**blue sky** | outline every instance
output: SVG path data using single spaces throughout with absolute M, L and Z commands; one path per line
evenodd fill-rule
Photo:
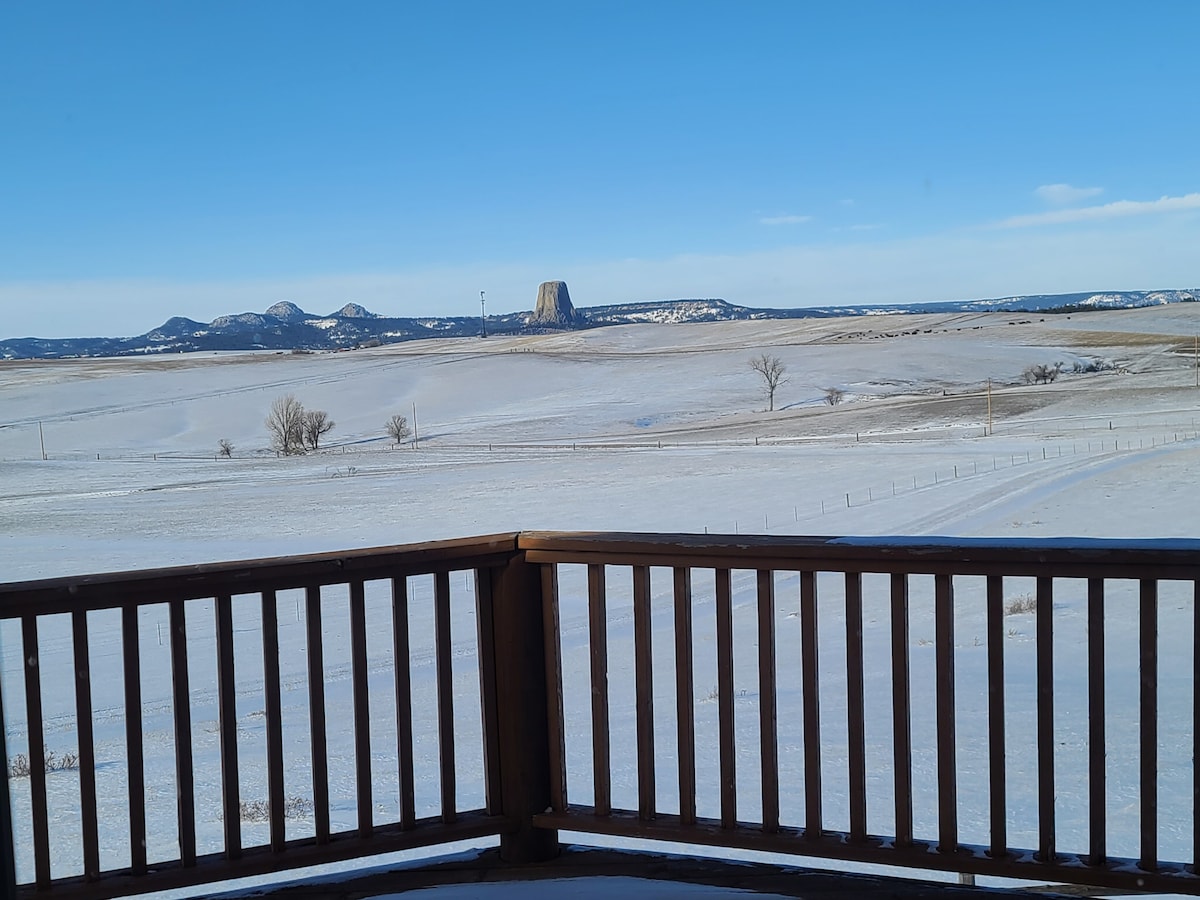
M 136 335 L 177 314 L 203 321 L 288 300 L 322 314 L 353 300 L 384 314 L 475 314 L 481 289 L 494 312 L 531 308 L 539 281 L 565 278 L 577 305 L 698 296 L 762 306 L 953 299 L 1027 293 L 1200 286 L 1200 3 L 774 2 L 221 2 L 39 2 L 0 5 L 0 336 Z

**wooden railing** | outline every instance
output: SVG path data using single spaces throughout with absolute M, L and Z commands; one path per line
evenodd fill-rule
M 4 624 L 4 682 L 18 869 L 25 871 L 23 890 L 72 897 L 101 897 L 199 884 L 498 834 L 504 854 L 514 860 L 545 854 L 554 836 L 529 831 L 530 803 L 547 805 L 527 774 L 545 730 L 540 620 L 536 575 L 521 562 L 514 534 L 465 541 L 0 586 L 0 619 Z M 341 707 L 327 708 L 328 681 L 350 681 Z M 412 622 L 433 646 L 414 647 Z M 175 825 L 174 834 L 162 834 L 164 820 Z M 73 743 L 69 753 L 50 741 Z
M 1199 542 L 916 540 L 525 533 L 423 545 L 0 586 L 0 628 L 9 759 L 49 760 L 10 777 L 21 894 L 90 898 L 183 886 L 489 836 L 515 865 L 556 853 L 558 829 L 920 869 L 1170 892 L 1200 893 L 1200 778 L 1195 769 L 1200 697 Z M 173 802 L 174 834 L 149 833 Z M 326 698 L 345 694 L 345 708 L 326 709 Z M 56 771 L 67 743 L 78 758 Z

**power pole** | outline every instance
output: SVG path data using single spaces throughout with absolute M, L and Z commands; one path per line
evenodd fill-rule
M 482 339 L 487 337 L 486 328 L 485 303 L 485 292 L 480 290 L 481 314 L 481 330 L 480 335 Z
M 418 443 L 417 420 L 417 415 L 414 401 L 412 405 L 413 423 L 413 449 L 419 449 Z
M 41 457 L 44 462 L 47 459 L 44 442 L 44 436 L 42 423 L 39 419 L 38 425 L 39 429 L 39 437 L 41 449 Z
M 989 435 L 992 434 L 992 425 L 993 421 L 992 416 L 992 403 L 991 382 L 990 377 L 987 382 L 987 429 L 986 433 Z

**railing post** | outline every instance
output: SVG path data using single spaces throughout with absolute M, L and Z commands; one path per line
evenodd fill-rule
M 524 562 L 524 555 L 518 552 L 504 565 L 487 570 L 493 607 L 492 645 L 495 653 L 494 706 L 497 724 L 496 745 L 499 768 L 499 797 L 502 814 L 516 821 L 515 829 L 501 836 L 500 856 L 507 863 L 531 863 L 555 858 L 559 851 L 557 830 L 534 827 L 532 817 L 551 806 L 550 731 L 548 722 L 542 587 L 540 566 Z

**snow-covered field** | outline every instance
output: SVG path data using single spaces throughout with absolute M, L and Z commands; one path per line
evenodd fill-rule
M 624 327 L 556 335 L 422 343 L 322 355 L 229 354 L 146 359 L 0 363 L 0 581 L 362 547 L 517 530 L 590 530 L 849 535 L 1196 537 L 1200 528 L 1194 485 L 1200 463 L 1200 394 L 1192 361 L 1200 303 L 1047 317 L 997 313 Z M 1186 858 L 1190 844 L 1191 750 L 1191 602 L 1167 588 L 1160 613 L 1164 665 L 1160 735 L 1163 858 Z M 166 611 L 143 615 L 144 688 L 148 765 L 153 860 L 171 855 L 175 837 L 169 690 L 161 675 L 169 650 L 155 638 Z M 963 839 L 983 842 L 987 810 L 970 808 L 971 786 L 984 779 L 981 718 L 982 608 L 969 584 L 959 592 L 960 766 Z M 116 671 L 116 678 L 94 677 L 100 797 L 111 812 L 125 804 L 117 617 L 92 617 L 92 671 Z M 1060 849 L 1084 850 L 1084 682 L 1065 673 L 1060 679 Z M 261 690 L 255 614 L 247 603 L 237 622 L 243 797 L 263 796 Z M 475 805 L 479 749 L 469 582 L 455 575 L 456 678 L 460 680 L 460 807 Z M 220 834 L 213 672 L 193 671 L 201 852 L 218 849 Z M 50 621 L 40 637 L 49 747 L 61 752 L 74 746 L 69 624 Z M 321 451 L 287 459 L 270 453 L 264 419 L 273 399 L 288 392 L 337 422 Z M 1135 731 L 1124 718 L 1110 722 L 1110 852 L 1136 856 L 1137 819 L 1123 792 L 1136 783 Z M 632 733 L 629 626 L 621 571 L 613 572 L 611 634 L 614 748 Z M 51 774 L 56 875 L 79 871 L 77 781 L 69 772 Z M 1132 606 L 1113 588 L 1109 688 L 1114 707 L 1136 696 Z M 19 626 L 3 623 L 0 648 L 10 754 L 26 745 Z M 736 612 L 739 716 L 753 740 L 752 581 L 739 580 Z M 414 681 L 420 716 L 432 717 L 431 634 L 427 580 L 414 580 Z M 1012 704 L 1032 704 L 1032 616 L 1017 614 L 1007 644 Z M 586 671 L 580 654 L 566 676 L 580 713 L 572 727 L 573 797 L 588 797 Z M 328 702 L 346 702 L 345 602 L 334 593 L 327 600 Z M 282 593 L 279 602 L 285 686 L 304 679 L 301 599 Z M 1081 593 L 1066 587 L 1056 599 L 1056 641 L 1065 659 L 1080 659 L 1086 617 Z M 912 629 L 915 715 L 931 709 L 932 662 L 918 588 Z M 872 738 L 871 830 L 890 829 L 887 730 Z M 332 744 L 336 828 L 355 823 L 351 748 Z M 284 698 L 299 737 L 288 747 L 289 793 L 302 794 L 306 772 L 303 690 Z M 867 581 L 867 655 L 886 672 L 886 604 Z M 749 358 L 763 352 L 777 354 L 789 369 L 771 414 Z M 564 574 L 564 641 L 587 646 L 578 577 Z M 782 575 L 777 585 L 781 667 L 789 666 L 797 591 Z M 1035 841 L 1033 800 L 1013 782 L 1011 841 Z M 14 780 L 21 878 L 31 877 L 26 782 Z M 829 827 L 841 827 L 836 731 L 832 724 L 826 783 Z M 393 412 L 414 417 L 419 449 L 390 447 L 382 426 Z M 704 669 L 696 676 L 698 735 L 716 728 Z M 836 590 L 829 589 L 825 661 L 837 679 Z M 1052 385 L 1023 384 L 1026 366 L 1061 362 L 1065 373 Z M 212 608 L 198 605 L 188 624 L 198 646 L 212 642 Z M 798 737 L 781 732 L 783 775 L 799 780 Z M 105 834 L 104 868 L 128 862 L 118 827 Z M 753 818 L 756 777 L 748 744 L 742 816 Z M 1013 727 L 1014 779 L 1034 780 L 1018 754 L 1029 733 Z M 420 815 L 436 811 L 436 774 L 419 786 Z M 632 767 L 614 772 L 615 799 L 629 804 Z M 935 799 L 917 798 L 918 833 L 930 832 Z M 386 703 L 390 674 L 372 672 L 373 702 Z M 668 684 L 658 708 L 664 735 L 674 727 Z M 697 646 L 704 646 L 711 607 L 698 600 Z M 378 776 L 384 794 L 395 762 L 380 752 Z M 878 691 L 867 703 L 886 724 L 888 696 Z M 655 609 L 669 601 L 668 587 L 655 577 Z M 304 817 L 289 822 L 289 837 L 312 831 Z M 222 437 L 234 445 L 233 459 L 216 458 Z M 917 718 L 913 734 L 924 741 L 932 722 Z M 798 694 L 782 690 L 781 721 Z M 830 386 L 844 391 L 843 403 L 825 404 Z M 372 746 L 389 746 L 383 718 Z M 368 595 L 376 616 L 385 615 L 383 597 Z M 248 826 L 247 844 L 266 836 Z

